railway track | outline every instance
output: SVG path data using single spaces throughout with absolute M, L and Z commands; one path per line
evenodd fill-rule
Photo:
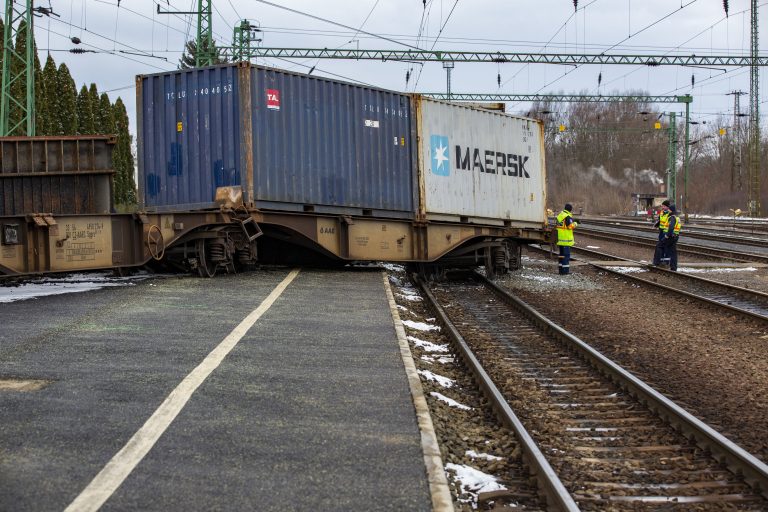
M 608 266 L 592 262 L 588 262 L 594 267 L 606 272 L 620 276 L 632 281 L 659 288 L 684 296 L 731 310 L 744 315 L 762 320 L 768 321 L 768 294 L 766 293 L 679 272 L 674 272 L 650 265 L 589 249 L 574 247 L 575 251 L 580 253 L 589 254 L 601 260 L 612 259 L 641 265 L 642 274 L 622 272 Z
M 685 234 L 686 238 L 691 238 L 732 243 L 742 245 L 746 245 L 760 247 L 764 247 L 768 246 L 768 238 L 763 236 L 738 234 L 732 231 L 716 230 L 712 228 L 698 227 L 692 226 L 685 224 Z M 627 228 L 648 233 L 658 234 L 658 229 L 651 226 L 648 222 L 628 221 L 621 221 L 602 219 L 587 219 L 580 226 L 584 227 L 584 223 L 590 226 L 598 226 Z
M 464 360 L 504 421 L 524 440 L 523 455 L 544 492 L 552 510 L 767 510 L 768 501 L 759 489 L 768 489 L 768 467 L 570 334 L 494 284 L 477 277 L 430 288 L 422 283 L 425 293 Z
M 679 254 L 685 254 L 699 257 L 704 256 L 723 260 L 739 262 L 749 262 L 768 263 L 768 255 L 718 248 L 687 243 L 678 243 L 677 249 Z M 612 232 L 580 226 L 578 231 L 582 234 L 591 238 L 613 241 L 622 241 L 637 245 L 648 247 L 656 247 L 656 240 L 648 237 Z

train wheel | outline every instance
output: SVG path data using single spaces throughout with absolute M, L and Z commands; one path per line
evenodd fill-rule
M 214 277 L 216 273 L 218 265 L 216 262 L 210 261 L 211 259 L 207 253 L 210 249 L 209 244 L 206 239 L 199 239 L 196 243 L 197 269 L 200 277 Z
M 492 279 L 496 277 L 496 269 L 495 260 L 493 252 L 493 248 L 487 246 L 483 251 L 483 255 L 485 270 L 485 274 L 488 279 Z
M 147 231 L 147 236 L 146 243 L 150 254 L 152 258 L 158 261 L 163 258 L 165 250 L 164 239 L 160 228 L 156 225 L 152 224 Z

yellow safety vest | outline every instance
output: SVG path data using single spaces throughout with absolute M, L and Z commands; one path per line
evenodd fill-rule
M 557 228 L 558 240 L 557 245 L 564 246 L 574 246 L 574 241 L 573 230 L 577 224 L 573 219 L 571 213 L 565 210 L 563 210 L 557 217 Z M 565 221 L 567 217 L 571 217 L 571 224 L 566 227 Z
M 673 228 L 674 235 L 679 235 L 680 232 L 682 227 L 682 223 L 679 218 L 680 217 L 675 216 L 675 220 L 676 222 L 674 227 Z M 669 222 L 668 217 L 667 219 L 667 225 Z
M 667 210 L 660 213 L 659 220 L 659 228 L 661 231 L 666 232 L 669 227 L 669 218 L 671 214 L 671 212 Z

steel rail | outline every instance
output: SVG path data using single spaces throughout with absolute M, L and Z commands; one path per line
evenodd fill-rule
M 678 253 L 695 255 L 699 256 L 703 255 L 745 263 L 750 262 L 768 263 L 768 256 L 752 253 L 747 253 L 736 251 L 699 246 L 688 244 L 678 244 Z M 656 241 L 648 238 L 617 233 L 613 233 L 587 228 L 580 228 L 580 232 L 589 237 L 614 241 L 627 241 L 637 245 L 656 247 Z
M 701 277 L 673 271 L 625 258 L 578 247 L 573 247 L 576 251 L 588 253 L 597 256 L 606 257 L 620 261 L 637 264 L 650 271 L 673 276 L 679 279 L 686 279 L 722 288 L 742 294 L 755 296 L 768 301 L 768 293 L 753 290 Z M 586 262 L 596 268 L 650 286 L 662 289 L 703 302 L 717 306 L 764 321 L 768 321 L 768 316 L 763 314 L 745 309 L 684 290 L 644 279 L 627 273 L 620 272 L 608 266 L 601 265 L 587 260 Z
M 455 349 L 461 356 L 464 363 L 471 371 L 475 380 L 491 403 L 499 417 L 515 434 L 520 444 L 523 458 L 530 468 L 539 485 L 549 506 L 561 511 L 576 512 L 580 510 L 575 501 L 563 484 L 533 439 L 485 370 L 464 339 L 450 320 L 447 315 L 426 283 L 417 275 L 414 279 L 418 285 L 427 297 L 436 314 L 452 341 Z
M 685 225 L 685 234 L 686 238 L 693 238 L 731 243 L 735 243 L 760 247 L 764 247 L 768 246 L 768 238 L 758 238 L 746 236 L 735 232 L 713 233 L 713 228 Z M 598 219 L 590 219 L 583 222 L 590 225 L 605 226 L 641 230 L 648 233 L 658 232 L 658 229 L 639 221 L 629 224 L 634 221 L 616 221 Z
M 520 311 L 535 324 L 558 338 L 561 342 L 587 361 L 596 369 L 688 438 L 693 440 L 701 449 L 709 451 L 714 458 L 724 462 L 733 473 L 742 475 L 745 481 L 756 493 L 768 498 L 768 466 L 648 385 L 644 382 L 609 359 L 588 344 L 545 317 L 529 305 L 496 284 L 477 274 L 477 276 L 503 300 Z

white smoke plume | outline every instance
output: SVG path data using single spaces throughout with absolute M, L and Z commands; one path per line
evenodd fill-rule
M 657 173 L 651 169 L 645 169 L 638 171 L 636 176 L 637 180 L 645 180 L 649 181 L 653 185 L 660 185 L 664 183 L 663 178 Z
M 612 186 L 632 185 L 636 184 L 649 183 L 653 186 L 657 186 L 664 183 L 664 179 L 655 171 L 651 169 L 647 169 L 635 170 L 631 168 L 623 168 L 623 179 L 618 179 L 611 176 L 602 164 L 599 166 L 591 166 L 587 169 L 588 173 L 588 177 L 592 178 L 596 177 L 608 184 Z
M 610 176 L 603 165 L 598 166 L 600 167 L 592 166 L 588 168 L 589 173 L 594 177 L 595 176 L 600 178 L 607 183 L 614 186 L 620 185 L 622 182 Z

